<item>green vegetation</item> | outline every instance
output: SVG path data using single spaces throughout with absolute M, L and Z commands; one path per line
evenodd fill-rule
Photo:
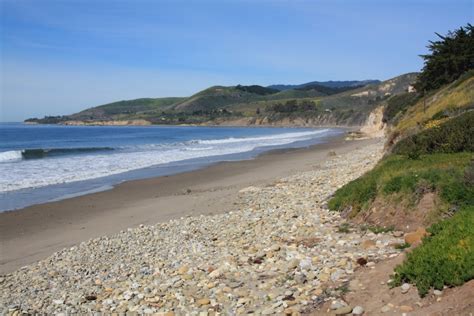
M 393 248 L 397 249 L 402 250 L 410 247 L 411 245 L 409 243 L 405 242 L 404 243 L 395 245 L 395 247 Z
M 284 103 L 277 103 L 266 107 L 265 111 L 268 112 L 289 113 L 300 112 L 309 112 L 313 111 L 317 112 L 321 110 L 320 109 L 315 102 L 307 100 L 303 100 L 299 103 L 298 100 L 289 100 Z
M 393 225 L 387 227 L 383 226 L 374 226 L 371 225 L 367 226 L 361 226 L 362 230 L 369 230 L 375 234 L 386 233 L 394 231 L 395 229 Z
M 223 86 L 214 86 L 199 92 L 187 98 L 149 98 L 116 102 L 88 109 L 75 114 L 57 117 L 49 117 L 42 119 L 30 119 L 29 122 L 46 123 L 60 123 L 66 121 L 84 121 L 90 123 L 97 121 L 144 120 L 156 124 L 218 124 L 225 121 L 246 119 L 242 122 L 256 123 L 263 122 L 271 124 L 277 124 L 282 121 L 286 123 L 298 120 L 302 120 L 309 124 L 360 125 L 364 123 L 369 113 L 389 96 L 402 93 L 415 78 L 415 74 L 407 74 L 381 83 L 377 81 L 355 81 L 347 82 L 309 83 L 280 91 L 271 87 L 264 87 L 256 85 L 245 86 L 241 85 L 227 87 Z
M 237 85 L 236 88 L 237 90 L 246 91 L 244 92 L 254 93 L 259 95 L 263 95 L 274 94 L 279 92 L 279 90 L 268 88 L 257 85 L 253 85 L 247 86 Z
M 419 100 L 419 95 L 415 93 L 407 93 L 409 92 L 398 95 L 396 95 L 388 99 L 386 104 L 384 108 L 383 118 L 384 122 L 387 122 L 393 124 L 397 116 L 403 114 L 407 109 L 415 104 Z
M 315 85 L 333 88 L 349 87 L 358 86 L 365 86 L 371 84 L 378 84 L 382 82 L 378 80 L 363 80 L 361 81 L 327 81 L 323 82 L 317 81 L 309 82 L 304 84 L 296 85 L 272 85 L 267 87 L 270 88 L 276 89 L 281 91 L 298 89 L 302 88 L 306 86 Z
M 347 91 L 352 90 L 363 87 L 359 85 L 358 85 L 342 87 L 329 87 L 317 84 L 310 84 L 308 85 L 304 85 L 303 87 L 295 88 L 295 90 L 306 91 L 313 90 L 318 91 L 322 94 L 327 95 L 331 95 L 336 94 Z
M 431 235 L 424 238 L 422 246 L 418 247 L 408 254 L 406 261 L 395 269 L 393 286 L 397 286 L 405 282 L 409 282 L 416 285 L 421 296 L 425 296 L 431 287 L 442 290 L 444 286 L 457 286 L 461 285 L 465 282 L 474 278 L 474 206 L 469 206 L 461 210 L 451 218 L 432 225 L 428 230 Z
M 392 286 L 397 286 L 407 281 L 416 285 L 421 296 L 425 296 L 431 288 L 441 289 L 445 286 L 458 286 L 474 278 L 474 143 L 474 113 L 471 109 L 474 104 L 474 71 L 467 71 L 456 81 L 421 97 L 414 93 L 399 94 L 386 100 L 384 114 L 385 122 L 395 125 L 392 132 L 391 140 L 412 133 L 393 146 L 391 155 L 386 156 L 374 169 L 339 189 L 328 203 L 329 209 L 337 211 L 350 211 L 349 215 L 353 216 L 369 210 L 375 200 L 379 201 L 387 205 L 403 205 L 408 213 L 428 191 L 436 194 L 438 201 L 429 212 L 430 221 L 435 224 L 428 228 L 430 235 L 424 238 L 422 244 L 409 253 L 406 260 L 394 270 Z M 429 66 L 426 66 L 419 82 L 428 78 Z M 405 243 L 397 247 L 403 249 L 411 245 Z M 373 232 L 383 232 L 377 226 Z
M 431 53 L 426 55 L 421 55 L 425 62 L 424 67 L 415 85 L 418 91 L 422 92 L 437 89 L 444 85 L 452 82 L 459 78 L 464 73 L 469 70 L 474 69 L 474 26 L 468 23 L 465 27 L 461 27 L 453 32 L 449 32 L 445 37 L 437 33 L 435 34 L 441 39 L 437 41 L 430 41 L 428 48 Z
M 447 203 L 460 206 L 468 202 L 474 205 L 474 188 L 463 181 L 465 169 L 470 165 L 472 153 L 456 153 L 454 154 L 443 154 L 423 155 L 417 160 L 413 160 L 401 155 L 391 155 L 384 159 L 372 170 L 361 177 L 349 183 L 338 190 L 328 204 L 329 209 L 336 211 L 342 211 L 352 207 L 351 215 L 354 216 L 370 207 L 371 203 L 378 196 L 385 197 L 400 193 L 413 203 L 421 197 L 420 193 L 429 191 L 434 192 L 439 192 L 441 198 Z
M 454 82 L 438 90 L 433 91 L 419 99 L 414 105 L 409 107 L 402 113 L 398 114 L 392 130 L 394 135 L 405 136 L 418 132 L 424 128 L 431 126 L 427 125 L 434 120 L 437 116 L 450 114 L 448 116 L 456 115 L 466 111 L 474 106 L 474 71 L 469 71 Z
M 409 282 L 416 285 L 421 296 L 425 296 L 430 288 L 442 289 L 444 285 L 451 286 L 460 285 L 474 277 L 474 161 L 470 152 L 448 154 L 442 153 L 420 156 L 420 160 L 413 160 L 401 155 L 390 155 L 379 163 L 374 169 L 363 176 L 338 190 L 328 204 L 331 210 L 342 210 L 352 207 L 352 216 L 369 208 L 372 201 L 378 197 L 384 198 L 389 202 L 393 196 L 403 197 L 413 203 L 419 200 L 424 192 L 437 192 L 442 203 L 439 210 L 431 210 L 437 213 L 438 219 L 455 214 L 432 225 L 428 230 L 431 235 L 423 240 L 423 244 L 409 254 L 405 262 L 395 269 L 393 286 L 397 286 L 404 282 Z M 375 233 L 386 232 L 388 228 L 368 227 Z M 397 249 L 403 249 L 411 245 L 403 244 Z
M 406 138 L 397 143 L 393 148 L 393 152 L 397 154 L 411 155 L 415 158 L 421 154 L 440 153 L 449 153 L 467 151 L 474 152 L 474 111 L 470 111 L 452 119 L 438 126 L 438 125 Z M 441 120 L 447 118 L 444 110 L 432 116 L 436 120 Z
M 350 231 L 350 227 L 349 223 L 341 223 L 343 224 L 339 225 L 338 230 L 339 233 L 349 233 Z

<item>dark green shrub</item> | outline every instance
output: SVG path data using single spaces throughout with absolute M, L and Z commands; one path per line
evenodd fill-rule
M 450 116 L 448 115 L 446 110 L 442 110 L 438 112 L 433 115 L 432 118 L 433 120 L 437 120 L 445 118 L 447 118 Z
M 389 98 L 386 103 L 383 114 L 383 121 L 385 122 L 394 123 L 396 116 L 400 113 L 404 113 L 408 108 L 412 106 L 418 101 L 420 97 L 417 93 L 405 93 L 396 95 Z
M 274 89 L 261 86 L 257 85 L 244 86 L 242 85 L 237 85 L 235 88 L 238 90 L 256 94 L 261 95 L 265 95 L 274 94 L 279 92 L 279 90 Z
M 432 128 L 406 138 L 397 143 L 393 149 L 393 153 L 407 155 L 412 155 L 413 152 L 418 152 L 422 154 L 441 153 L 472 152 L 474 151 L 474 111 L 469 111 L 442 124 L 438 127 Z
M 465 26 L 448 33 L 445 37 L 436 33 L 439 38 L 437 41 L 430 41 L 428 47 L 430 54 L 420 56 L 424 59 L 424 66 L 419 76 L 415 85 L 418 91 L 427 91 L 436 89 L 446 84 L 453 82 L 464 73 L 474 68 L 474 61 L 473 57 L 474 45 L 474 27 L 469 23 Z
M 394 231 L 395 229 L 395 227 L 393 226 L 387 226 L 389 227 L 381 226 L 368 226 L 370 227 L 366 228 L 375 234 L 385 233 Z
M 410 151 L 407 156 L 408 158 L 412 160 L 416 160 L 420 159 L 420 155 L 421 155 L 419 150 L 413 149 L 415 150 Z
M 394 249 L 395 247 L 395 249 L 402 250 L 410 247 L 411 245 L 409 243 L 405 242 L 404 243 L 395 245 Z

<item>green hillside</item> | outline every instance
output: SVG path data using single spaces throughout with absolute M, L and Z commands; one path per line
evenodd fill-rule
M 370 171 L 339 189 L 329 201 L 327 206 L 332 210 L 340 212 L 356 222 L 412 232 L 420 226 L 426 227 L 429 234 L 416 241 L 417 247 L 408 253 L 404 262 L 395 268 L 390 284 L 397 287 L 406 282 L 415 284 L 421 297 L 427 295 L 431 288 L 441 290 L 445 287 L 459 286 L 474 278 L 474 119 L 474 63 L 469 64 L 474 52 L 474 28 L 470 25 L 452 32 L 430 46 L 431 54 L 423 56 L 425 65 L 414 86 L 424 88 L 416 92 L 389 97 L 384 103 L 384 118 L 389 126 L 388 154 Z
M 305 84 L 298 88 L 281 90 L 256 85 L 246 86 L 241 85 L 233 86 L 212 86 L 189 97 L 179 98 L 146 98 L 121 101 L 90 108 L 72 115 L 47 117 L 40 119 L 29 119 L 28 122 L 47 123 L 61 123 L 67 121 L 83 121 L 90 123 L 105 121 L 114 121 L 145 120 L 155 124 L 221 124 L 235 120 L 244 119 L 250 124 L 258 120 L 277 125 L 280 120 L 311 119 L 315 125 L 322 120 L 330 121 L 334 124 L 356 125 L 361 123 L 370 111 L 390 94 L 406 90 L 408 85 L 414 79 L 411 74 L 398 77 L 403 79 L 391 79 L 395 82 L 387 85 L 389 81 L 364 86 L 354 85 L 359 81 L 351 81 L 349 86 L 329 87 L 317 84 Z
M 96 119 L 113 119 L 119 116 L 128 116 L 149 114 L 161 111 L 174 104 L 184 99 L 182 98 L 170 97 L 168 98 L 144 98 L 132 100 L 125 100 L 111 103 L 91 108 L 72 115 L 69 118 L 79 120 Z
M 417 73 L 410 73 L 376 84 L 372 84 L 362 87 L 355 87 L 355 89 L 344 89 L 345 91 L 329 95 L 325 94 L 321 91 L 313 92 L 316 90 L 286 90 L 272 96 L 272 99 L 243 103 L 235 104 L 228 108 L 230 111 L 242 113 L 247 116 L 257 116 L 269 122 L 276 122 L 287 119 L 292 120 L 303 119 L 316 124 L 347 125 L 360 125 L 364 123 L 369 113 L 376 107 L 383 104 L 390 97 L 407 91 L 409 85 L 415 81 Z M 276 95 L 285 96 L 285 98 L 277 99 Z M 318 94 L 315 96 L 310 94 L 312 93 Z M 300 97 L 293 97 L 296 95 Z

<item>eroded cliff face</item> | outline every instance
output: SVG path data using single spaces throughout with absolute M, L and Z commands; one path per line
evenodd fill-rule
M 221 118 L 197 124 L 181 124 L 179 125 L 223 126 L 260 126 L 283 127 L 311 127 L 330 126 L 353 127 L 358 127 L 362 126 L 364 134 L 371 137 L 382 137 L 384 134 L 385 124 L 382 123 L 383 112 L 383 108 L 381 107 L 371 112 L 368 118 L 361 113 L 356 114 L 344 117 L 329 112 L 316 117 L 296 117 L 272 118 L 267 116 L 257 117 L 227 118 Z M 60 123 L 61 125 L 82 126 L 142 126 L 153 125 L 150 121 L 141 119 L 139 120 L 118 120 L 96 121 L 69 120 Z
M 361 127 L 360 132 L 371 138 L 379 138 L 385 136 L 386 127 L 386 123 L 383 122 L 383 107 L 381 106 L 373 110 L 369 115 L 365 124 Z
M 273 119 L 266 116 L 262 117 L 251 117 L 232 119 L 218 119 L 204 123 L 203 125 L 237 126 L 270 126 L 279 127 L 277 126 L 286 127 L 311 127 L 330 126 L 353 127 L 364 126 L 367 122 L 367 117 L 360 115 L 355 115 L 350 117 L 342 118 L 331 113 L 327 113 L 316 117 L 311 117 L 307 118 L 303 117 L 287 117 L 279 119 Z

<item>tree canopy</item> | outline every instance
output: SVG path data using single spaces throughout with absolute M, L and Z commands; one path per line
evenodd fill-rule
M 467 71 L 474 68 L 474 26 L 468 23 L 466 27 L 461 27 L 455 31 L 451 31 L 445 36 L 435 33 L 441 40 L 431 41 L 428 47 L 431 53 L 426 55 L 420 55 L 424 60 L 424 66 L 415 85 L 416 89 L 421 92 L 436 89 L 455 80 Z

